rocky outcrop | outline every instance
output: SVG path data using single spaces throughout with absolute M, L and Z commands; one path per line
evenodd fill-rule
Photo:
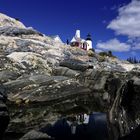
M 32 35 L 37 34 L 43 36 L 42 34 L 36 31 L 32 28 L 21 28 L 17 27 L 19 28 L 15 27 L 5 26 L 4 27 L 0 27 L 0 35 L 11 36 L 15 37 L 14 36 L 28 35 Z
M 135 130 L 139 126 L 140 114 L 140 101 L 139 96 L 140 80 L 140 65 L 134 65 L 127 62 L 119 60 L 116 58 L 107 58 L 109 57 L 102 58 L 98 54 L 94 54 L 93 57 L 89 57 L 87 52 L 78 48 L 74 48 L 66 45 L 60 42 L 56 42 L 53 38 L 43 35 L 32 28 L 27 28 L 18 22 L 18 26 L 14 19 L 11 19 L 7 16 L 3 16 L 0 31 L 0 81 L 5 88 L 8 96 L 7 106 L 9 110 L 11 120 L 9 124 L 7 132 L 21 134 L 28 134 L 22 137 L 20 135 L 19 139 L 34 139 L 34 136 L 39 139 L 36 135 L 41 136 L 41 138 L 49 137 L 44 134 L 39 134 L 38 129 L 39 130 L 48 124 L 54 124 L 59 119 L 64 116 L 68 116 L 71 114 L 77 114 L 83 112 L 103 112 L 107 114 L 108 118 L 108 125 L 110 129 L 110 134 L 113 140 L 119 137 L 124 137 L 131 133 L 131 129 Z M 7 21 L 7 24 L 3 23 Z M 33 137 L 29 137 L 33 134 Z
M 42 133 L 38 131 L 33 130 L 29 132 L 20 139 L 21 140 L 54 140 L 52 139 L 46 134 Z
M 5 14 L 0 13 L 0 27 L 6 26 L 17 27 L 21 28 L 25 28 L 26 27 L 22 24 L 24 23 L 22 23 L 17 19 L 15 19 L 5 15 Z
M 0 138 L 3 139 L 4 133 L 8 126 L 9 122 L 9 114 L 7 108 L 5 104 L 6 98 L 6 94 L 5 89 L 0 83 Z

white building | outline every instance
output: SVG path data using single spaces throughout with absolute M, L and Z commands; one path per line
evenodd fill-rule
M 92 49 L 92 41 L 91 36 L 92 35 L 88 34 L 86 40 L 85 39 L 81 39 L 80 34 L 80 30 L 76 30 L 76 34 L 75 35 L 72 39 L 70 43 L 71 46 L 74 47 L 78 47 L 82 49 L 87 50 Z
M 50 36 L 54 41 L 59 43 L 63 43 L 61 39 L 58 35 L 54 35 L 56 36 Z
M 83 123 L 86 124 L 90 123 L 89 122 L 89 115 L 85 114 L 84 115 L 84 119 Z

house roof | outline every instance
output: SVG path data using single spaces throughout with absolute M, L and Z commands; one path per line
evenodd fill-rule
M 59 35 L 55 35 L 53 36 L 49 36 L 56 41 L 61 42 L 62 42 L 61 37 L 60 39 Z
M 72 42 L 76 42 L 77 41 L 74 36 L 71 41 Z
M 84 43 L 85 41 L 85 39 L 82 39 L 81 42 Z
M 71 41 L 71 43 L 74 42 L 85 42 L 85 40 L 80 38 L 73 37 Z

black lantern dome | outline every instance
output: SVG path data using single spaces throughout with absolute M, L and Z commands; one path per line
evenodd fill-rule
M 88 33 L 86 40 L 88 40 L 92 41 L 91 35 L 89 34 Z

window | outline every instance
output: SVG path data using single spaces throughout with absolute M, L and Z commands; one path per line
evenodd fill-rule
M 86 50 L 87 50 L 87 43 L 85 43 L 87 42 L 83 43 L 83 49 Z

